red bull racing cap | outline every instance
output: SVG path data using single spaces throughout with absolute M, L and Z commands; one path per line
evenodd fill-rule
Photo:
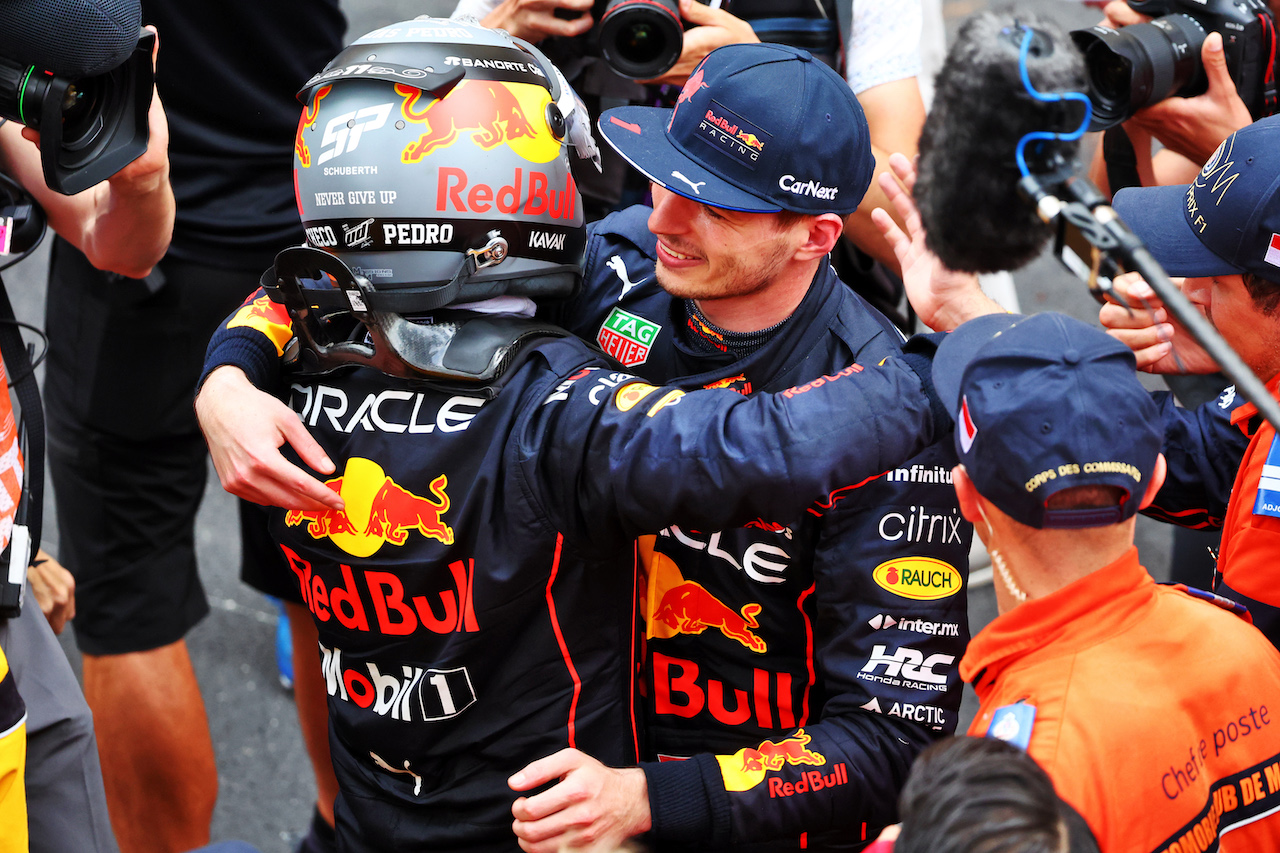
M 948 334 L 934 356 L 933 379 L 944 404 L 956 417 L 956 453 L 979 493 L 1013 519 L 1034 528 L 1081 528 L 1116 524 L 1136 514 L 1153 473 L 1164 435 L 1155 402 L 1136 378 L 1134 356 L 1128 348 L 1100 330 L 1064 315 L 1049 312 L 1030 316 L 998 314 L 975 318 Z M 1087 485 L 1116 486 L 1124 495 L 1117 505 L 1099 508 L 1048 509 L 1048 498 L 1064 489 Z
M 1280 284 L 1280 115 L 1264 118 L 1232 134 L 1222 143 L 1190 185 L 1134 188 L 1118 191 L 1113 205 L 1122 218 L 1147 245 L 1152 254 L 1170 275 L 1199 277 L 1251 273 Z
M 864 112 L 843 78 L 803 50 L 775 44 L 735 44 L 716 49 L 702 61 L 688 79 L 673 109 L 628 106 L 605 111 L 598 122 L 603 137 L 634 167 L 665 189 L 710 206 L 749 212 L 852 213 L 869 187 L 875 166 Z

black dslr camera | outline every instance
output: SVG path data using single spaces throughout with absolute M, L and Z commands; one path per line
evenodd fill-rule
M 1100 25 L 1070 32 L 1074 42 L 1083 54 L 1091 86 L 1090 98 L 1094 109 L 1090 130 L 1102 130 L 1120 124 L 1140 109 L 1172 96 L 1189 97 L 1203 93 L 1208 87 L 1201 60 L 1201 47 L 1209 32 L 1222 34 L 1227 67 L 1239 94 L 1255 120 L 1276 111 L 1276 37 L 1274 20 L 1266 0 L 1128 0 L 1128 5 L 1136 12 L 1155 17 L 1152 21 L 1116 29 Z
M 682 52 L 684 24 L 681 18 L 677 0 L 596 0 L 591 13 L 596 23 L 590 36 L 595 42 L 600 54 L 615 71 L 624 76 L 636 79 L 649 79 L 660 76 L 674 66 Z M 567 19 L 576 18 L 581 14 L 557 8 L 555 16 Z M 698 0 L 706 5 L 709 0 Z
M 36 66 L 0 56 L 0 116 L 41 131 L 41 156 L 45 180 L 50 188 L 67 195 L 77 193 L 110 177 L 145 152 L 149 133 L 148 114 L 154 78 L 151 56 L 155 35 L 148 30 L 140 30 L 136 47 L 123 63 L 101 74 L 74 79 L 63 77 Z

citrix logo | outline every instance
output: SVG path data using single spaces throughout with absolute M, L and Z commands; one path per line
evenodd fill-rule
M 363 132 L 379 129 L 384 125 L 394 104 L 388 102 L 356 111 L 344 113 L 333 118 L 327 123 L 321 142 L 323 148 L 317 162 L 322 164 L 341 155 L 356 150 Z

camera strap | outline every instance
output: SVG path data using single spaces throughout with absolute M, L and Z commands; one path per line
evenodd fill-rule
M 20 407 L 16 435 L 11 437 L 14 458 L 21 467 L 20 490 L 9 541 L 0 556 L 0 618 L 16 616 L 20 608 L 26 568 L 41 540 L 45 442 L 45 427 L 43 411 L 30 353 L 24 342 L 6 290 L 0 279 L 0 357 Z M 0 480 L 8 469 L 0 463 Z M 0 451 L 6 443 L 0 435 Z

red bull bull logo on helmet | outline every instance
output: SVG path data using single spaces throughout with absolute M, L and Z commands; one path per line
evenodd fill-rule
M 463 80 L 445 98 L 437 99 L 428 92 L 406 84 L 396 84 L 395 90 L 403 99 L 400 112 L 407 121 L 427 126 L 425 132 L 403 150 L 401 158 L 404 163 L 416 163 L 436 151 L 453 145 L 464 137 L 484 151 L 491 151 L 504 143 L 523 159 L 539 163 L 549 162 L 559 154 L 561 143 L 551 132 L 545 120 L 546 105 L 550 103 L 550 94 L 544 86 L 527 83 L 479 80 Z
M 385 544 L 404 545 L 412 531 L 447 545 L 454 543 L 454 531 L 441 519 L 451 506 L 446 490 L 448 478 L 442 474 L 433 479 L 428 486 L 432 498 L 420 496 L 399 485 L 371 460 L 353 456 L 342 476 L 326 481 L 326 485 L 343 496 L 346 506 L 341 510 L 290 510 L 286 516 L 286 525 L 296 526 L 306 522 L 308 534 L 317 539 L 328 538 L 344 551 L 358 557 L 369 557 Z

